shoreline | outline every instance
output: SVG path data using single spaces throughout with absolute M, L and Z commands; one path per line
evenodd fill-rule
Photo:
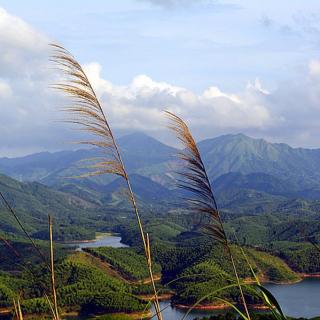
M 166 293 L 164 294 L 158 295 L 158 300 L 161 301 L 165 300 L 169 301 L 172 297 L 175 294 L 173 293 Z M 154 299 L 154 295 L 152 294 L 148 294 L 150 295 L 138 295 L 137 297 L 143 300 L 149 301 L 153 301 Z
M 259 277 L 262 284 L 288 285 L 292 285 L 300 282 L 308 278 L 320 278 L 320 272 L 316 273 L 301 273 L 295 272 L 297 279 L 292 280 L 280 281 L 273 281 L 268 279 L 262 275 L 262 277 Z M 198 305 L 193 308 L 193 310 L 214 311 L 219 311 L 227 310 L 231 308 L 229 304 L 223 303 L 218 304 L 216 303 L 207 303 L 209 304 Z M 97 233 L 95 239 L 77 240 L 69 241 L 60 243 L 64 244 L 88 243 L 92 243 L 102 238 L 110 236 L 119 236 L 119 234 L 110 232 L 106 232 L 104 233 Z M 172 293 L 168 293 L 159 296 L 159 301 L 168 301 L 175 308 L 184 310 L 189 309 L 193 306 L 192 305 L 181 303 L 171 303 L 171 299 L 174 294 Z M 253 304 L 248 306 L 250 309 L 259 311 L 268 310 L 267 306 L 260 304 Z M 137 297 L 143 300 L 147 301 L 151 301 L 154 295 L 138 295 Z M 252 284 L 256 282 L 252 279 L 244 279 L 244 282 L 248 284 Z M 134 314 L 119 312 L 121 313 L 113 313 L 116 314 L 125 314 L 131 316 L 135 319 Z M 149 315 L 144 315 L 138 312 L 136 316 L 141 318 L 143 316 L 147 317 Z M 158 275 L 155 280 L 158 281 L 162 278 Z M 150 282 L 145 279 L 142 283 L 146 284 Z
M 298 274 L 303 278 L 301 279 L 308 278 L 320 278 L 320 273 L 309 273 L 311 274 L 305 273 L 301 273 L 303 274 Z
M 57 243 L 64 245 L 70 245 L 80 243 L 93 243 L 102 238 L 110 236 L 118 236 L 121 234 L 109 232 L 104 232 L 106 233 L 98 233 L 94 239 L 87 239 L 79 240 L 61 241 L 57 241 Z
M 222 310 L 226 310 L 231 308 L 230 305 L 226 304 L 207 304 L 205 305 L 199 305 L 192 308 L 192 310 L 200 310 L 209 311 Z M 263 311 L 264 310 L 268 310 L 268 307 L 264 305 L 258 304 L 254 304 L 252 305 L 248 305 L 249 309 L 254 310 L 259 310 Z M 178 309 L 190 309 L 192 306 L 193 305 L 179 304 L 173 304 L 174 307 Z
M 289 285 L 290 285 L 298 283 L 302 281 L 307 278 L 320 278 L 320 273 L 316 273 L 310 274 L 304 273 L 306 274 L 298 274 L 301 278 L 295 281 L 282 282 L 278 282 L 265 280 L 266 281 L 261 281 L 261 283 L 266 284 Z M 193 310 L 203 310 L 207 311 L 222 310 L 226 310 L 230 308 L 232 308 L 227 304 L 217 304 L 211 303 L 213 304 L 199 305 L 194 307 Z M 255 310 L 268 310 L 268 307 L 264 305 L 258 304 L 251 304 L 253 305 L 248 305 L 250 309 Z M 173 302 L 172 306 L 178 309 L 189 309 L 193 306 L 192 305 L 185 304 L 181 303 L 174 304 Z M 252 284 L 255 281 L 251 281 Z M 250 283 L 249 281 L 246 283 Z
M 209 310 L 207 311 L 214 310 L 225 310 L 230 308 L 231 307 L 227 304 L 219 304 L 221 305 L 215 304 L 209 304 L 205 305 L 199 305 L 192 308 L 192 310 Z M 172 304 L 173 306 L 174 307 L 178 309 L 189 309 L 193 306 L 192 305 L 182 304 Z
M 261 281 L 262 284 L 267 284 L 284 285 L 292 285 L 300 282 L 304 280 L 304 279 L 301 275 L 301 278 L 295 280 L 285 281 L 270 281 L 272 280 Z
M 269 284 L 286 285 L 290 285 L 298 283 L 302 281 L 307 278 L 320 278 L 320 273 L 296 273 L 300 278 L 296 280 L 286 281 L 279 281 L 262 280 L 261 283 L 264 284 Z M 249 281 L 248 283 L 250 283 Z
M 151 310 L 147 310 L 149 311 L 144 311 L 124 312 L 117 312 L 96 314 L 88 315 L 90 319 L 94 319 L 101 316 L 108 315 L 125 315 L 130 317 L 133 319 L 144 319 L 148 318 L 152 316 L 152 314 Z M 81 316 L 79 311 L 66 310 L 62 310 L 61 314 L 60 315 L 64 317 L 66 316 L 73 317 L 77 317 Z M 34 319 L 34 316 L 40 316 L 37 314 L 28 314 L 24 315 L 24 318 L 30 318 Z M 9 314 L 10 314 L 12 310 L 10 308 L 9 310 Z M 41 314 L 46 316 L 48 315 L 46 314 Z
M 139 311 L 131 312 L 116 312 L 100 314 L 91 314 L 93 320 L 96 317 L 107 315 L 125 315 L 130 317 L 133 319 L 143 319 L 148 318 L 152 316 L 152 313 L 149 309 L 148 311 L 144 311 L 138 312 Z M 61 313 L 61 316 L 66 316 L 77 317 L 80 315 L 79 311 L 67 311 Z

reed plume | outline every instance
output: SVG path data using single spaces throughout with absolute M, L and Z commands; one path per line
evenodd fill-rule
M 99 161 L 89 167 L 93 170 L 85 175 L 92 176 L 110 173 L 120 176 L 125 180 L 127 187 L 130 201 L 136 216 L 143 245 L 150 278 L 155 296 L 155 307 L 158 319 L 162 320 L 162 317 L 154 279 L 152 269 L 149 241 L 144 232 L 134 194 L 131 185 L 130 180 L 113 134 L 99 100 L 86 74 L 80 65 L 70 52 L 60 45 L 52 44 L 55 53 L 52 57 L 52 61 L 55 62 L 66 77 L 66 82 L 54 85 L 53 87 L 63 92 L 72 99 L 73 103 L 71 107 L 64 108 L 71 116 L 66 122 L 77 125 L 83 130 L 91 134 L 94 139 L 79 142 L 85 144 L 97 147 L 103 151 L 103 156 Z
M 173 131 L 182 144 L 184 148 L 179 154 L 179 158 L 182 160 L 184 168 L 182 171 L 178 172 L 179 177 L 178 182 L 178 187 L 187 191 L 191 194 L 193 194 L 187 201 L 190 209 L 201 214 L 205 214 L 210 217 L 210 223 L 204 226 L 206 233 L 212 237 L 226 248 L 230 259 L 237 282 L 245 311 L 249 320 L 250 318 L 248 308 L 246 303 L 235 263 L 229 242 L 223 226 L 221 217 L 211 184 L 208 177 L 206 170 L 196 143 L 186 123 L 180 118 L 171 112 L 165 111 L 166 115 L 171 123 L 167 127 Z

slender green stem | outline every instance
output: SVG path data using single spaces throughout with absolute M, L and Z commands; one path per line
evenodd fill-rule
M 54 315 L 56 320 L 58 320 L 60 319 L 58 309 L 57 299 L 55 283 L 54 263 L 54 258 L 53 239 L 53 234 L 52 219 L 50 215 L 48 217 L 49 228 L 50 246 L 50 258 L 51 278 L 51 282 L 53 299 L 54 309 Z
M 162 316 L 156 287 L 154 278 L 152 270 L 151 258 L 150 247 L 149 241 L 147 242 L 144 232 L 140 216 L 132 189 L 129 179 L 126 177 L 127 184 L 130 195 L 130 199 L 134 209 L 136 216 L 141 236 L 144 247 L 144 250 L 147 264 L 148 268 L 149 275 L 153 289 L 154 293 L 155 301 L 155 307 L 158 319 L 158 320 L 162 320 Z
M 13 216 L 19 225 L 22 230 L 25 234 L 31 243 L 34 248 L 38 253 L 42 259 L 44 263 L 48 266 L 47 261 L 43 253 L 42 252 L 35 243 L 34 241 L 24 227 L 21 222 L 17 215 L 9 203 L 6 199 L 1 191 L 0 192 L 0 196 L 4 203 L 7 209 Z
M 227 248 L 230 258 L 231 261 L 238 286 L 245 310 L 247 317 L 249 320 L 251 319 L 250 316 L 247 305 L 243 292 L 242 287 L 240 283 L 240 281 L 236 267 L 235 263 L 231 250 L 230 246 L 228 244 Z
M 224 236 L 225 246 L 227 250 L 228 254 L 230 258 L 234 274 L 236 278 L 237 283 L 240 293 L 243 304 L 248 320 L 252 320 L 251 319 L 247 305 L 243 292 L 240 282 L 240 280 L 235 263 L 233 255 L 231 251 L 230 243 L 229 242 L 223 226 L 223 224 L 220 213 L 218 210 L 218 208 L 217 203 L 213 194 L 212 192 L 212 195 L 217 209 L 218 217 L 218 221 L 221 226 Z M 206 174 L 206 176 L 207 178 L 209 183 L 210 183 L 208 178 Z
M 193 304 L 188 310 L 182 318 L 181 320 L 185 320 L 186 318 L 193 309 L 199 304 L 206 299 L 210 297 L 214 296 L 218 293 L 230 288 L 233 288 L 238 286 L 238 284 L 232 284 L 225 286 L 221 288 L 217 289 L 210 293 L 202 297 Z M 247 320 L 246 316 L 245 319 L 246 320 Z

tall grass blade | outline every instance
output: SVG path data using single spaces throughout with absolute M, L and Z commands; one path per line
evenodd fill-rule
M 0 235 L 0 240 L 6 245 L 9 250 L 13 252 L 13 253 L 17 258 L 21 258 L 21 256 L 19 252 L 12 246 L 10 242 Z
M 9 241 L 4 238 L 0 235 L 0 240 L 8 247 L 10 251 L 12 251 L 15 256 L 20 259 L 22 256 L 9 242 Z M 33 271 L 26 263 L 22 262 L 20 263 L 18 263 L 24 270 L 26 272 L 34 279 L 37 279 L 38 281 L 38 277 Z M 43 289 L 46 290 L 47 290 L 46 285 L 44 282 L 40 281 L 40 283 Z M 17 310 L 17 306 L 15 301 L 13 298 L 13 300 L 15 311 Z M 46 293 L 45 295 L 47 297 L 48 297 Z M 16 314 L 17 315 L 18 315 L 17 311 Z M 55 316 L 53 312 L 54 318 Z
M 210 217 L 211 223 L 205 226 L 206 232 L 217 241 L 224 245 L 229 255 L 240 293 L 244 308 L 248 319 L 250 319 L 250 316 L 245 298 L 243 292 L 232 252 L 223 225 L 211 184 L 208 177 L 206 170 L 196 143 L 188 127 L 184 121 L 173 113 L 166 111 L 166 114 L 170 122 L 169 129 L 171 129 L 182 144 L 185 149 L 178 154 L 184 165 L 184 169 L 178 173 L 180 177 L 178 184 L 179 187 L 189 192 L 194 195 L 188 199 L 189 208 L 201 214 L 205 214 Z
M 57 320 L 56 314 L 53 306 L 52 303 L 49 298 L 47 294 L 45 294 L 45 297 L 47 301 L 49 306 L 54 319 L 55 320 Z
M 23 320 L 23 316 L 20 303 L 19 299 L 18 297 L 17 302 L 14 298 L 13 300 L 14 308 L 15 315 L 18 320 Z
M 83 141 L 82 143 L 97 147 L 103 152 L 103 156 L 100 161 L 90 166 L 92 170 L 83 176 L 92 176 L 110 173 L 117 175 L 125 179 L 131 204 L 135 213 L 143 245 L 149 273 L 155 296 L 155 307 L 157 312 L 158 320 L 162 320 L 162 317 L 151 265 L 149 262 L 151 256 L 146 237 L 143 228 L 134 194 L 131 185 L 129 177 L 127 172 L 114 136 L 99 100 L 85 72 L 75 58 L 63 47 L 53 43 L 54 53 L 52 59 L 62 71 L 66 78 L 66 82 L 54 85 L 53 87 L 61 91 L 71 98 L 73 102 L 73 106 L 64 109 L 71 116 L 66 122 L 77 125 L 82 130 L 86 131 L 93 136 L 93 140 Z
M 26 236 L 31 243 L 33 247 L 39 255 L 45 264 L 47 266 L 48 266 L 47 259 L 31 237 L 21 222 L 14 210 L 6 199 L 2 192 L 0 190 L 0 197 L 5 205 L 5 206 L 10 213 L 11 213 Z
M 20 320 L 23 320 L 23 315 L 20 302 L 20 299 L 17 300 L 17 305 L 19 317 Z
M 276 299 L 269 290 L 264 287 L 261 285 L 257 285 L 258 288 L 262 291 L 264 295 L 266 295 L 271 304 L 272 305 L 274 306 L 276 310 L 280 315 L 282 319 L 286 319 L 286 318 L 282 310 L 280 305 Z
M 49 231 L 50 247 L 50 260 L 51 278 L 51 282 L 53 301 L 54 307 L 54 311 L 55 319 L 59 320 L 60 317 L 59 316 L 57 300 L 56 287 L 55 281 L 54 264 L 54 257 L 53 238 L 53 231 L 52 218 L 49 214 L 48 216 Z
M 210 293 L 207 294 L 196 301 L 187 311 L 184 315 L 181 320 L 185 320 L 193 309 L 203 301 L 210 297 L 214 296 L 214 297 L 219 293 L 223 292 L 225 290 L 236 287 L 239 285 L 237 284 L 231 284 L 226 286 L 225 286 L 215 290 Z M 243 318 L 244 320 L 248 320 L 249 318 L 241 312 L 240 312 L 239 316 L 243 316 Z
M 241 252 L 246 261 L 246 262 L 257 285 L 257 286 L 262 294 L 262 299 L 263 297 L 264 302 L 269 308 L 275 319 L 283 320 L 287 319 L 283 313 L 279 304 L 275 298 L 261 283 L 251 264 L 247 255 L 244 250 L 240 245 L 239 247 Z M 238 242 L 239 242 L 237 237 L 235 233 L 234 232 L 234 236 L 238 244 Z M 271 298 L 272 300 L 269 299 Z
M 13 299 L 14 311 L 14 313 L 16 317 L 16 319 L 19 319 L 19 314 L 17 306 L 15 299 Z

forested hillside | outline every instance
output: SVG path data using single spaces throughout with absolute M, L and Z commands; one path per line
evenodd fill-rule
M 146 306 L 146 297 L 153 293 L 150 286 L 145 283 L 148 277 L 139 231 L 124 188 L 126 184 L 119 178 L 69 178 L 84 172 L 82 158 L 96 156 L 96 150 L 82 150 L 50 154 L 46 153 L 17 159 L 0 159 L 1 171 L 25 181 L 21 182 L 4 175 L 0 175 L 0 189 L 42 251 L 48 253 L 48 228 L 47 215 L 52 214 L 54 221 L 54 239 L 60 241 L 94 238 L 96 232 L 117 232 L 131 248 L 94 248 L 74 254 L 72 249 L 56 243 L 56 259 L 58 296 L 62 310 L 86 313 L 93 311 L 97 313 L 143 311 Z M 320 254 L 312 243 L 320 242 L 319 221 L 320 201 L 318 195 L 318 176 L 308 169 L 302 170 L 300 166 L 304 160 L 316 171 L 318 150 L 293 149 L 283 144 L 273 144 L 239 135 L 229 135 L 201 142 L 199 146 L 203 152 L 227 234 L 231 242 L 240 277 L 249 281 L 252 276 L 239 246 L 243 247 L 251 265 L 261 281 L 292 282 L 300 280 L 303 273 L 319 273 Z M 142 134 L 136 134 L 120 139 L 125 157 L 129 164 L 132 186 L 137 198 L 146 232 L 150 236 L 154 261 L 153 269 L 158 280 L 157 286 L 164 293 L 171 293 L 173 303 L 190 305 L 215 288 L 227 285 L 234 280 L 229 261 L 225 258 L 224 249 L 205 235 L 202 226 L 207 221 L 193 212 L 186 210 L 183 199 L 185 194 L 177 189 L 173 183 L 178 162 L 174 158 L 176 150 Z M 16 257 L 4 242 L 0 244 L 0 253 L 7 258 L 0 262 L 3 278 L 1 305 L 5 307 L 10 305 L 9 300 L 16 296 L 17 291 L 23 292 L 23 310 L 29 313 L 48 312 L 48 306 L 43 296 L 50 277 L 43 263 L 23 234 L 16 221 L 2 203 L 0 214 L 3 222 L 0 227 L 1 236 L 8 240 L 16 251 L 26 253 Z M 239 297 L 234 289 L 221 294 L 223 298 L 239 302 Z M 138 141 L 148 149 L 148 156 L 143 160 L 143 148 L 130 148 L 133 141 Z M 247 292 L 249 303 L 261 302 Z M 31 268 L 31 274 L 23 272 L 26 264 Z M 206 304 L 217 303 L 209 298 L 202 302 Z M 182 278 L 167 286 L 168 282 L 177 278 Z M 285 163 L 289 163 L 289 169 L 285 169 Z

